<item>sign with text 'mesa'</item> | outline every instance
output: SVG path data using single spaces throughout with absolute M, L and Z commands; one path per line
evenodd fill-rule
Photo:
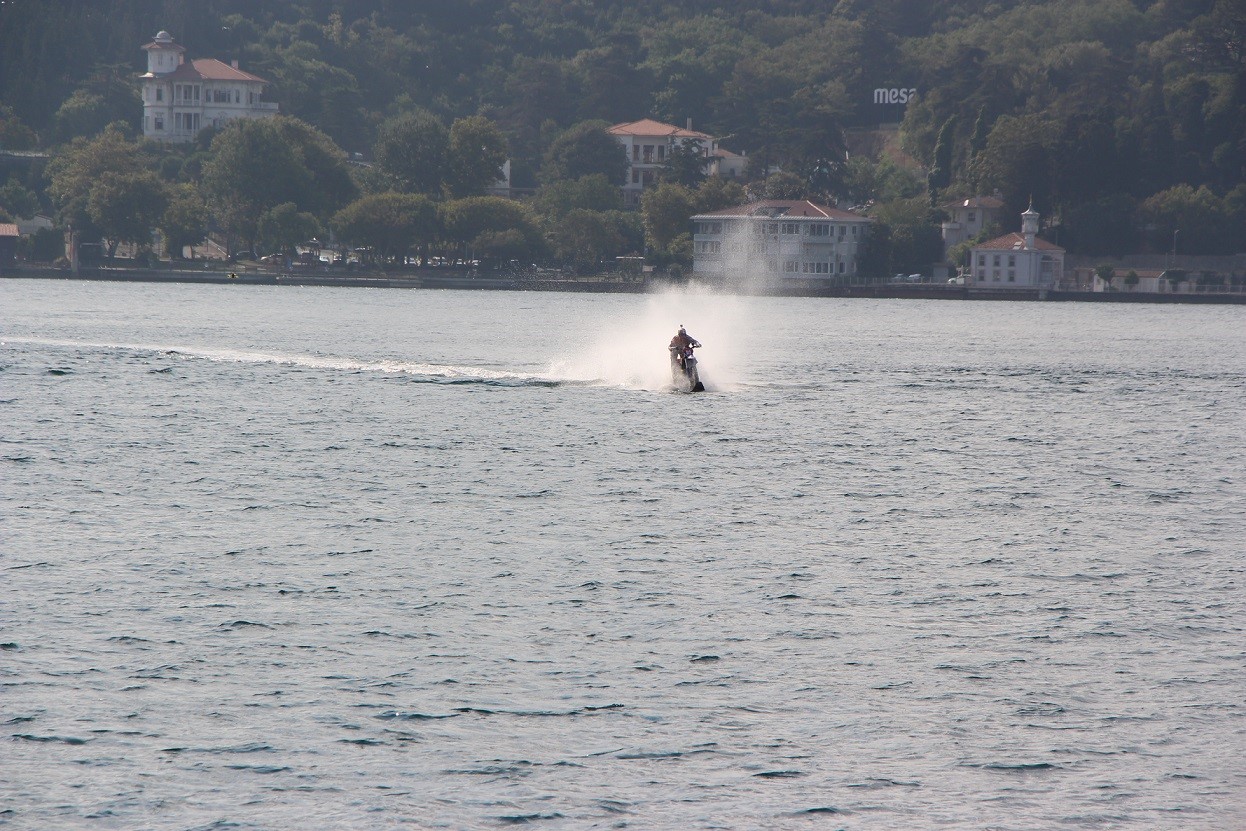
M 913 88 L 877 88 L 873 90 L 873 103 L 878 104 L 906 104 L 917 97 L 917 89 Z

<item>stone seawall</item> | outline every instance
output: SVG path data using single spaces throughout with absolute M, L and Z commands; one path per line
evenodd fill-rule
M 161 283 L 312 286 L 370 288 L 543 291 L 563 291 L 597 293 L 641 293 L 679 288 L 687 283 L 622 276 L 566 278 L 549 279 L 495 272 L 486 277 L 463 271 L 427 270 L 390 275 L 382 272 L 335 273 L 327 270 L 300 272 L 237 271 L 239 272 L 113 268 L 83 269 L 76 274 L 68 270 L 22 264 L 0 271 L 0 278 L 20 278 Z M 1191 304 L 1221 304 L 1246 305 L 1246 293 L 1189 293 L 1092 292 L 1024 289 L 996 290 L 941 284 L 894 284 L 830 285 L 811 282 L 725 287 L 726 292 L 745 295 L 893 299 L 937 299 L 941 300 Z

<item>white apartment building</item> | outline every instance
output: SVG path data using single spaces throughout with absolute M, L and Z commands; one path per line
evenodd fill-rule
M 215 59 L 198 59 L 185 62 L 185 48 L 175 42 L 167 31 L 160 31 L 153 41 L 141 47 L 147 52 L 148 71 L 141 76 L 144 113 L 143 131 L 145 137 L 166 142 L 189 142 L 202 129 L 211 126 L 218 127 L 233 119 L 271 117 L 278 113 L 278 104 L 261 101 L 263 89 L 267 81 L 237 68 L 237 60 L 232 66 Z
M 851 280 L 857 276 L 859 253 L 868 233 L 871 220 L 867 217 L 827 206 L 799 200 L 766 200 L 693 216 L 693 272 L 708 277 L 720 277 L 728 281 L 766 277 L 794 280 Z
M 1036 289 L 1052 288 L 1063 279 L 1065 249 L 1037 237 L 1040 216 L 1031 206 L 1022 215 L 1022 231 L 1009 233 L 976 246 L 971 251 L 969 287 L 983 289 Z

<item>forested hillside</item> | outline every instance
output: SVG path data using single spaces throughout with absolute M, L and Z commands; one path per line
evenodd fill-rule
M 553 152 L 573 128 L 649 117 L 710 132 L 732 151 L 748 153 L 758 178 L 769 165 L 787 173 L 769 192 L 811 191 L 847 205 L 868 203 L 917 262 L 931 249 L 938 205 L 948 199 L 998 191 L 1015 218 L 1031 198 L 1048 228 L 1070 251 L 1102 254 L 1167 249 L 1177 228 L 1188 253 L 1222 253 L 1246 248 L 1246 6 L 1239 0 L 799 0 L 696 2 L 689 0 L 301 0 L 10 0 L 0 5 L 0 148 L 52 152 L 97 138 L 110 122 L 123 121 L 132 141 L 142 113 L 135 78 L 146 68 L 140 46 L 165 28 L 195 57 L 237 58 L 243 68 L 271 81 L 265 97 L 343 150 L 374 160 L 406 121 L 449 132 L 456 123 L 501 136 L 516 186 L 566 189 L 585 174 L 553 176 Z M 287 200 L 325 224 L 352 199 L 394 192 L 432 201 L 483 196 L 443 175 L 422 183 L 352 173 L 355 189 L 330 206 Z M 210 211 L 210 136 L 174 164 L 166 151 L 150 151 L 151 170 L 168 188 L 202 188 Z M 900 142 L 917 167 L 846 154 L 846 136 L 901 117 Z M 47 178 L 22 181 L 20 171 L 0 192 L 0 209 L 13 215 L 30 195 L 62 213 L 69 207 Z M 917 98 L 906 107 L 876 105 L 873 90 L 915 89 Z M 581 193 L 556 211 L 614 212 L 617 207 Z M 696 182 L 684 182 L 689 208 L 712 206 L 736 194 L 701 195 Z M 639 230 L 617 216 L 605 225 L 624 249 Z M 528 207 L 551 245 L 550 215 L 539 213 L 539 195 Z

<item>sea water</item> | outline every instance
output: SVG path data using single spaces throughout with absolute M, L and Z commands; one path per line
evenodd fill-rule
M 1245 826 L 1243 572 L 1246 549 L 1246 311 L 1239 307 L 743 298 L 691 290 L 644 296 L 3 281 L 0 291 L 0 825 L 21 829 L 594 828 L 677 829 L 1225 829 Z M 665 344 L 681 323 L 697 340 L 706 394 L 672 392 Z

